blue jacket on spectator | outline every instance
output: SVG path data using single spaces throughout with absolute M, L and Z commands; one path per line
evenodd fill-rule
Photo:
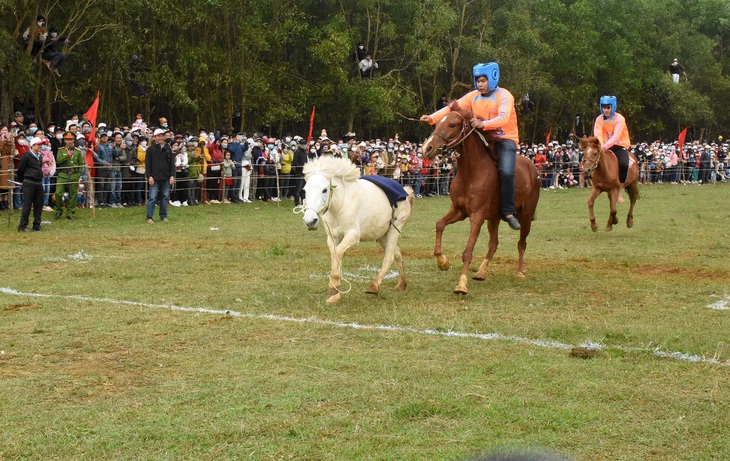
M 97 163 L 99 169 L 111 169 L 111 165 L 113 164 L 113 153 L 112 146 L 107 143 L 99 143 L 98 150 L 94 156 Z M 104 163 L 108 163 L 109 165 L 105 167 Z

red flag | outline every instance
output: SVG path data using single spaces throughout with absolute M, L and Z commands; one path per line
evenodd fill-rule
M 98 110 L 100 99 L 100 93 L 98 90 L 95 101 L 89 109 L 83 116 L 91 123 L 91 133 L 89 138 L 87 138 L 86 164 L 90 171 L 92 176 L 95 176 L 95 171 L 93 167 L 94 164 L 92 152 L 95 144 L 95 133 L 97 121 Z
M 683 146 L 685 142 L 685 139 L 687 131 L 687 127 L 685 127 L 685 129 L 679 134 L 678 139 L 678 145 L 680 156 L 683 155 Z
M 312 134 L 314 121 L 315 115 L 316 106 L 313 106 L 313 107 L 310 119 L 310 125 L 309 132 L 307 140 L 308 145 L 312 138 Z
M 546 138 L 546 145 L 548 145 L 550 141 L 552 132 L 552 127 L 550 127 L 549 131 Z

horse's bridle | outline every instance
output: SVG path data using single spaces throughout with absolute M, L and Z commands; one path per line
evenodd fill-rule
M 457 135 L 450 140 L 445 137 L 439 133 L 435 133 L 433 134 L 446 143 L 439 147 L 440 151 L 441 150 L 451 149 L 465 140 L 471 132 L 476 129 L 472 127 L 471 131 L 468 132 L 469 124 L 465 117 L 458 112 L 451 112 L 458 115 L 462 120 L 462 125 L 461 129 Z
M 293 211 L 295 214 L 299 214 L 304 213 L 309 210 L 314 211 L 320 219 L 324 214 L 326 214 L 330 207 L 332 202 L 333 191 L 337 186 L 330 179 L 329 185 L 328 198 L 327 202 L 321 210 L 315 210 L 307 206 L 306 199 L 302 199 L 302 204 L 294 208 Z
M 595 161 L 593 161 L 594 165 L 592 168 L 588 169 L 587 168 L 585 164 L 588 159 L 585 157 L 582 163 L 584 167 L 584 171 L 589 172 L 594 170 L 598 168 L 600 164 L 599 164 L 601 157 L 601 156 L 603 149 L 599 147 L 598 154 Z

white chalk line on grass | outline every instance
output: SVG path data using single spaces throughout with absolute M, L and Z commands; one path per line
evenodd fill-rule
M 305 324 L 306 323 L 341 328 L 406 333 L 435 336 L 485 340 L 498 340 L 531 345 L 551 349 L 571 350 L 576 347 L 606 351 L 639 352 L 648 352 L 657 357 L 666 358 L 687 362 L 700 363 L 723 366 L 730 366 L 730 360 L 723 361 L 698 355 L 679 352 L 665 351 L 658 347 L 607 346 L 590 340 L 578 345 L 573 345 L 550 340 L 533 339 L 498 333 L 470 333 L 454 331 L 444 331 L 429 329 L 421 330 L 410 327 L 387 325 L 371 325 L 355 323 L 347 323 L 310 317 L 304 318 L 267 314 L 250 314 L 227 310 L 180 306 L 169 304 L 154 304 L 150 303 L 106 298 L 98 298 L 80 295 L 63 295 L 21 292 L 7 287 L 0 287 L 0 293 L 15 296 L 68 299 L 144 307 L 148 308 L 222 315 L 229 315 L 235 317 Z
M 708 305 L 707 307 L 711 309 L 720 310 L 730 310 L 730 296 L 726 294 L 721 299 L 715 302 Z M 711 295 L 717 297 L 719 297 L 716 295 Z

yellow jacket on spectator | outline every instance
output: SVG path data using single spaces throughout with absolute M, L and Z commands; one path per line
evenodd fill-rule
M 289 149 L 285 149 L 281 157 L 281 174 L 289 174 L 291 171 L 293 159 L 293 152 Z

